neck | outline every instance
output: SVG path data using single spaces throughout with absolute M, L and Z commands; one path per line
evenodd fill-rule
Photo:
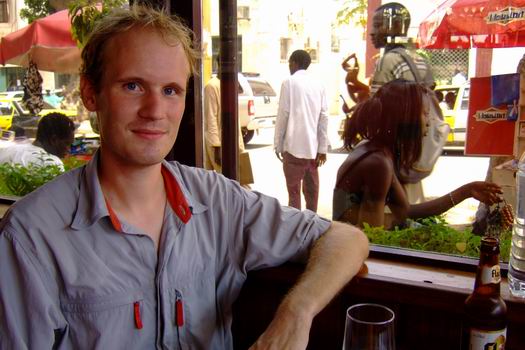
M 386 45 L 385 44 L 384 50 L 385 48 L 385 52 L 387 52 L 393 49 L 401 47 L 401 48 L 405 48 L 406 47 L 402 44 L 396 43 L 390 43 Z
M 164 201 L 166 196 L 164 188 L 164 184 L 161 172 L 161 163 L 148 166 L 124 166 L 105 159 L 101 152 L 98 167 L 98 173 L 99 179 L 104 195 L 114 209 L 123 209 L 127 211 L 134 211 L 153 203 L 159 203 L 159 200 Z
M 32 144 L 35 146 L 40 147 L 45 149 L 41 142 L 39 140 L 35 140 Z

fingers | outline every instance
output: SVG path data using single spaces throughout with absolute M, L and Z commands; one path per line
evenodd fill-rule
M 501 196 L 503 194 L 502 190 L 500 186 L 494 183 L 486 182 L 479 182 L 475 183 L 475 187 L 476 186 L 480 196 L 479 200 L 487 204 L 492 205 L 500 202 L 503 200 Z

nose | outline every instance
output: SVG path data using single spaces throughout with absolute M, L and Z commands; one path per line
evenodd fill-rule
M 153 91 L 149 91 L 141 97 L 139 112 L 139 116 L 143 118 L 152 119 L 159 119 L 163 118 L 166 112 L 165 105 L 162 94 L 158 92 Z

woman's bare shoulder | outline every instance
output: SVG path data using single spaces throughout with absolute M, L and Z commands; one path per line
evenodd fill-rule
M 338 170 L 337 179 L 337 183 L 340 184 L 344 182 L 351 187 L 355 187 L 351 185 L 366 182 L 368 178 L 373 181 L 377 181 L 377 178 L 384 176 L 390 178 L 393 172 L 393 164 L 391 159 L 382 148 L 366 149 L 364 146 L 363 149 L 356 149 L 349 154 L 349 155 Z

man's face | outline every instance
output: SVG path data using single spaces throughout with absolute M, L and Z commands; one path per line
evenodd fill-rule
M 383 28 L 383 17 L 381 13 L 380 12 L 376 12 L 373 17 L 372 27 L 371 30 L 370 34 L 371 40 L 375 48 L 381 48 L 385 46 L 386 44 L 386 37 Z
M 289 62 L 289 70 L 291 75 L 292 75 L 298 70 L 298 66 L 296 62 L 290 59 Z
M 66 137 L 61 139 L 56 137 L 52 138 L 45 146 L 44 148 L 47 152 L 52 154 L 60 158 L 63 158 L 70 152 L 71 146 L 74 141 L 74 132 L 72 132 Z
M 181 45 L 169 46 L 154 29 L 134 28 L 110 39 L 106 46 L 104 54 L 104 71 L 99 93 L 84 76 L 81 82 L 82 98 L 88 110 L 97 112 L 101 137 L 101 159 L 123 166 L 141 167 L 159 164 L 172 148 L 176 138 L 185 106 L 186 85 L 189 75 L 189 64 Z

